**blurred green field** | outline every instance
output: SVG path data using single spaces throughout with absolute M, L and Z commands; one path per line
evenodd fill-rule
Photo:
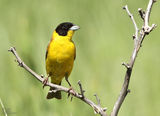
M 73 41 L 75 42 L 77 50 L 77 55 L 73 71 L 69 79 L 76 90 L 79 90 L 77 83 L 80 79 L 83 86 L 86 91 L 85 95 L 92 100 L 96 102 L 94 95 L 96 92 L 101 100 L 103 106 L 108 108 L 107 113 L 110 113 L 117 98 L 123 82 L 125 72 L 125 68 L 120 64 L 123 62 L 127 62 L 130 58 L 133 47 L 132 34 L 133 36 L 134 30 L 133 25 L 126 12 L 121 8 L 128 3 L 129 10 L 133 13 L 139 27 L 142 25 L 142 21 L 138 15 L 137 10 L 141 6 L 144 10 L 149 0 L 130 0 L 126 1 L 104 0 L 41 0 L 0 0 L 0 80 L 0 96 L 7 110 L 9 116 L 80 116 L 95 116 L 92 108 L 80 101 L 74 98 L 72 102 L 67 98 L 67 94 L 63 93 L 63 100 L 46 100 L 45 98 L 49 88 L 47 86 L 43 91 L 42 85 L 28 73 L 17 65 L 12 54 L 6 51 L 12 46 L 15 46 L 19 54 L 26 64 L 39 74 L 43 74 L 46 75 L 45 68 L 45 51 L 52 34 L 52 32 L 59 23 L 69 21 L 78 25 L 82 28 L 74 34 Z M 155 23 L 159 25 L 150 35 L 146 37 L 135 64 L 130 85 L 131 92 L 127 97 L 119 113 L 119 116 L 159 116 L 160 112 L 159 108 L 160 102 L 160 46 L 159 31 L 160 19 L 159 10 L 160 12 L 159 2 L 157 2 L 152 9 L 150 24 Z M 68 87 L 67 83 L 63 81 L 62 85 Z M 3 116 L 2 110 L 0 106 L 0 116 Z

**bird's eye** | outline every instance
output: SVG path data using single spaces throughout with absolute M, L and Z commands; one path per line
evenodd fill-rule
M 67 29 L 66 26 L 62 26 L 62 29 L 66 30 Z

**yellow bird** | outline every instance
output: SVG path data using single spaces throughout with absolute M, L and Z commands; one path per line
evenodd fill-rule
M 76 49 L 74 44 L 72 40 L 72 37 L 75 31 L 79 29 L 79 26 L 73 24 L 69 22 L 66 22 L 59 24 L 53 33 L 52 37 L 49 44 L 48 45 L 46 53 L 46 71 L 48 75 L 48 77 L 51 77 L 51 83 L 59 85 L 61 85 L 61 82 L 64 77 L 70 86 L 71 88 L 71 85 L 69 81 L 68 82 L 68 78 L 72 70 L 74 62 L 76 55 Z M 52 90 L 56 89 L 51 87 L 46 98 L 49 99 L 55 98 L 60 99 L 61 99 L 61 92 L 59 91 L 55 92 Z

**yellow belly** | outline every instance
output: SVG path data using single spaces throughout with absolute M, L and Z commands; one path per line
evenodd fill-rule
M 46 61 L 46 69 L 47 73 L 51 78 L 51 82 L 56 84 L 60 84 L 60 83 L 64 77 L 64 76 L 68 75 L 69 76 L 72 70 L 74 61 L 75 48 L 74 43 L 70 42 L 72 41 L 67 40 L 63 39 L 65 40 L 52 40 L 49 47 L 48 52 L 48 53 Z

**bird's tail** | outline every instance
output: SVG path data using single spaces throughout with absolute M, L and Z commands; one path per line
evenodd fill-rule
M 50 87 L 50 89 L 48 93 L 46 98 L 49 99 L 56 98 L 57 99 L 61 99 L 61 91 L 53 92 L 55 91 L 52 91 L 56 89 L 52 87 Z M 58 84 L 61 85 L 61 84 L 62 83 Z

